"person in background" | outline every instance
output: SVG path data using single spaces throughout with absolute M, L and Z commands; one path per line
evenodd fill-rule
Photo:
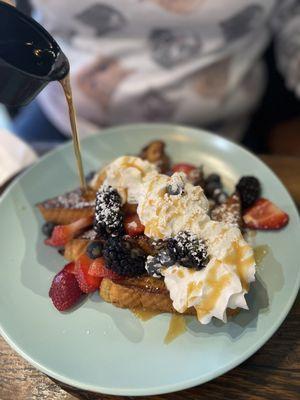
M 271 37 L 275 38 L 278 67 L 285 78 L 288 86 L 300 96 L 300 3 L 294 0 L 229 0 L 225 1 L 211 0 L 107 0 L 86 0 L 80 3 L 69 0 L 32 0 L 33 15 L 56 39 L 69 59 L 71 67 L 71 78 L 81 137 L 96 131 L 99 127 L 136 122 L 170 122 L 198 126 L 214 130 L 235 140 L 240 140 L 251 116 L 263 94 L 267 77 L 261 57 Z M 32 104 L 20 112 L 14 123 L 15 133 L 30 142 L 52 141 L 61 142 L 70 136 L 70 131 L 67 108 L 61 87 L 58 83 L 50 83 Z

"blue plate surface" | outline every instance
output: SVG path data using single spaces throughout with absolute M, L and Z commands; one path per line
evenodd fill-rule
M 245 174 L 255 174 L 263 183 L 263 195 L 271 199 L 290 215 L 290 224 L 280 232 L 258 232 L 255 238 L 256 245 L 269 245 L 269 250 L 258 269 L 256 282 L 252 285 L 248 300 L 250 311 L 243 311 L 235 318 L 226 324 L 216 321 L 204 326 L 191 317 L 188 321 L 188 331 L 167 346 L 163 343 L 171 316 L 162 314 L 146 322 L 140 321 L 129 311 L 116 308 L 103 302 L 96 292 L 72 312 L 60 313 L 54 309 L 47 294 L 54 274 L 60 270 L 64 262 L 61 256 L 54 250 L 43 245 L 43 237 L 40 229 L 42 220 L 34 206 L 38 202 L 76 187 L 78 182 L 72 146 L 68 144 L 49 154 L 19 178 L 4 195 L 0 204 L 0 252 L 1 256 L 0 279 L 0 332 L 12 347 L 37 368 L 49 375 L 70 385 L 92 391 L 118 395 L 151 395 L 179 390 L 203 383 L 224 373 L 242 362 L 260 348 L 278 328 L 290 309 L 298 291 L 300 278 L 299 259 L 299 217 L 291 197 L 276 176 L 256 157 L 240 147 L 224 139 L 200 130 L 170 125 L 134 125 L 105 130 L 100 134 L 86 139 L 81 143 L 86 171 L 96 169 L 116 157 L 128 153 L 135 154 L 150 140 L 160 138 L 166 141 L 167 149 L 173 160 L 204 165 L 206 170 L 220 172 L 228 186 Z

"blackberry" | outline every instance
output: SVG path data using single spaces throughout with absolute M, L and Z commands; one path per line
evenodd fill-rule
M 173 252 L 176 257 L 177 261 L 182 265 L 186 267 L 190 267 L 199 269 L 203 268 L 206 264 L 208 259 L 207 249 L 204 241 L 198 238 L 194 235 L 190 233 L 184 231 L 179 233 L 173 238 L 167 241 L 167 246 L 169 250 Z
M 242 206 L 244 209 L 249 207 L 254 204 L 254 203 L 260 196 L 261 190 L 261 186 L 259 181 L 256 177 L 252 176 L 243 176 L 239 181 L 236 186 L 236 188 L 239 193 L 241 198 Z
M 43 224 L 42 228 L 42 232 L 46 237 L 50 237 L 51 236 L 55 226 L 56 226 L 56 224 L 52 222 L 47 222 Z
M 109 236 L 120 236 L 123 232 L 123 215 L 121 209 L 121 198 L 118 192 L 110 186 L 104 186 L 97 192 L 95 206 L 95 212 L 94 229 L 98 236 L 106 238 Z
M 144 252 L 140 249 L 133 246 L 130 242 L 123 239 L 111 237 L 104 246 L 103 253 L 106 263 L 106 267 L 120 275 L 125 276 L 137 276 L 141 275 L 145 273 L 145 266 L 146 256 Z
M 91 259 L 95 259 L 100 257 L 102 256 L 103 244 L 99 241 L 94 241 L 90 243 L 87 248 L 86 251 L 87 256 Z

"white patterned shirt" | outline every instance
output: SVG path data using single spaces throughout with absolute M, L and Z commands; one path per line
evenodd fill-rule
M 69 59 L 71 66 L 71 76 L 79 120 L 91 123 L 80 130 L 83 136 L 92 131 L 91 126 L 103 127 L 116 124 L 146 121 L 172 122 L 206 127 L 224 121 L 247 119 L 257 104 L 263 92 L 265 83 L 265 71 L 261 56 L 273 34 L 278 38 L 279 66 L 286 76 L 288 85 L 300 93 L 299 65 L 300 55 L 300 18 L 296 1 L 288 0 L 95 0 L 76 1 L 72 0 L 32 0 L 40 21 L 56 39 Z M 70 132 L 65 102 L 61 89 L 57 83 L 50 83 L 39 97 L 39 101 L 48 118 L 65 134 Z

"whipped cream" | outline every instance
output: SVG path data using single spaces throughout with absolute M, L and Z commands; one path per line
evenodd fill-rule
M 146 177 L 158 174 L 156 166 L 138 157 L 130 156 L 123 156 L 118 158 L 107 166 L 105 170 L 106 177 L 103 183 L 113 187 L 118 190 L 118 191 L 121 196 L 123 203 L 138 204 L 143 189 L 142 185 Z
M 175 173 L 170 177 L 159 173 L 154 165 L 137 157 L 124 156 L 117 159 L 106 167 L 105 171 L 106 177 L 104 183 L 110 185 L 118 190 L 124 202 L 138 204 L 137 212 L 142 223 L 145 227 L 145 235 L 154 239 L 164 239 L 172 237 L 183 231 L 187 231 L 204 240 L 207 246 L 207 250 L 210 260 L 206 267 L 199 271 L 176 264 L 161 271 L 175 309 L 181 313 L 190 307 L 195 307 L 199 321 L 204 324 L 208 324 L 213 316 L 226 322 L 226 311 L 228 307 L 234 309 L 238 307 L 248 309 L 244 295 L 248 292 L 250 282 L 255 281 L 255 262 L 252 248 L 244 239 L 239 229 L 235 226 L 222 222 L 212 221 L 208 215 L 209 205 L 202 188 L 191 184 L 184 173 Z
M 226 322 L 226 311 L 227 307 L 234 309 L 238 307 L 248 309 L 244 296 L 248 291 L 250 282 L 255 280 L 255 262 L 252 248 L 247 244 L 238 228 L 223 222 L 212 221 L 208 215 L 209 205 L 201 187 L 195 186 L 188 182 L 185 173 L 176 173 L 171 177 L 159 174 L 146 177 L 143 187 L 143 194 L 140 199 L 137 211 L 141 221 L 145 227 L 145 234 L 152 238 L 166 239 L 174 236 L 182 231 L 187 231 L 195 235 L 200 239 L 205 240 L 210 261 L 206 267 L 199 271 L 183 267 L 177 264 L 164 270 L 162 273 L 174 307 L 179 312 L 183 312 L 190 307 L 195 307 L 199 321 L 204 324 L 208 323 L 213 316 Z M 168 185 L 174 193 L 179 186 L 178 195 L 169 195 L 167 189 Z
M 171 178 L 162 174 L 151 175 L 146 177 L 143 187 L 143 192 L 139 202 L 137 212 L 142 223 L 145 227 L 145 234 L 150 237 L 156 239 L 162 239 L 174 236 L 181 231 L 189 231 L 196 234 L 200 232 L 200 225 L 209 219 L 207 214 L 209 205 L 202 188 L 199 186 L 194 186 L 188 182 L 185 174 L 181 172 L 173 174 Z M 176 195 L 169 195 L 167 191 L 167 185 L 172 187 L 178 184 L 183 186 L 184 193 Z
M 252 248 L 245 242 L 239 229 L 225 225 L 226 224 L 209 221 L 205 226 L 202 237 L 207 240 L 208 250 L 210 260 L 206 267 L 201 270 L 188 269 L 177 264 L 162 271 L 166 286 L 170 293 L 174 308 L 179 312 L 183 312 L 190 307 L 195 307 L 198 319 L 201 323 L 206 324 L 210 322 L 213 316 L 226 322 L 226 310 L 228 307 L 232 309 L 239 308 L 249 309 L 244 296 L 248 291 L 249 287 L 249 283 L 255 280 L 255 262 Z M 204 232 L 209 232 L 209 241 L 208 239 Z

